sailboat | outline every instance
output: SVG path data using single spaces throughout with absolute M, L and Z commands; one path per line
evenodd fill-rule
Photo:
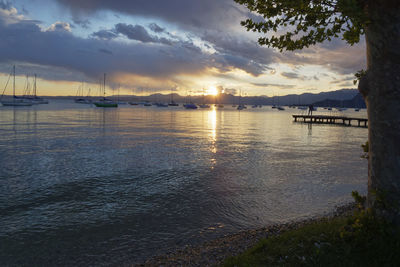
M 285 110 L 285 108 L 279 105 L 279 97 L 278 95 L 277 101 L 278 103 L 276 107 L 275 106 L 276 109 L 281 111 Z M 274 108 L 273 106 L 272 108 Z
M 17 97 L 15 94 L 15 64 L 13 67 L 13 96 L 12 100 L 7 100 L 1 101 L 2 105 L 5 106 L 32 106 L 32 101 L 22 97 Z
M 240 90 L 239 101 L 239 105 L 237 106 L 237 110 L 242 110 L 247 108 L 245 105 L 241 104 L 241 92 Z
M 124 105 L 129 104 L 127 102 L 123 101 L 120 100 L 120 85 L 118 85 L 118 89 L 117 92 L 118 90 L 117 103 L 120 105 Z
M 77 92 L 77 98 L 74 99 L 74 102 L 80 104 L 92 104 L 92 100 L 90 99 L 89 98 L 90 93 L 90 89 L 89 89 L 87 97 L 83 97 L 83 90 L 84 84 L 82 83 L 83 84 L 79 86 Z
M 275 95 L 273 95 L 273 102 L 272 109 L 276 109 L 277 107 L 275 104 Z
M 96 102 L 94 102 L 95 106 L 98 107 L 118 107 L 118 103 L 110 99 L 106 99 L 105 94 L 106 96 L 105 87 L 106 74 L 104 72 L 103 87 L 103 98 Z
M 218 92 L 216 96 L 215 94 L 215 102 L 214 106 L 218 108 L 224 108 L 224 106 L 221 102 L 220 104 L 220 98 L 219 100 L 220 95 Z
M 203 90 L 202 104 L 199 105 L 200 108 L 210 108 L 210 105 L 206 104 L 205 103 L 205 98 L 204 87 Z
M 34 74 L 34 83 L 33 92 L 33 96 L 26 98 L 32 102 L 32 104 L 47 104 L 49 103 L 48 100 L 45 99 L 37 96 L 37 86 L 36 79 L 37 81 L 37 76 L 38 75 Z
M 173 92 L 171 88 L 171 93 L 170 97 L 171 97 L 170 103 L 168 103 L 168 106 L 179 106 L 179 104 L 174 101 L 173 98 Z
M 189 98 L 189 101 L 183 105 L 185 109 L 196 109 L 198 108 L 197 105 L 194 104 L 191 100 L 190 96 L 188 94 L 187 98 Z

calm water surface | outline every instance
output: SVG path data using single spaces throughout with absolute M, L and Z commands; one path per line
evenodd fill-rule
M 351 190 L 366 193 L 367 177 L 367 161 L 359 157 L 362 153 L 360 145 L 367 140 L 367 129 L 363 128 L 293 123 L 291 115 L 300 111 L 292 109 L 280 112 L 267 107 L 238 111 L 229 106 L 221 110 L 185 110 L 181 107 L 158 108 L 154 107 L 121 106 L 117 109 L 104 109 L 58 100 L 47 105 L 13 108 L 0 106 L 0 262 L 4 265 L 116 265 L 139 262 L 146 258 L 186 244 L 193 244 L 241 230 L 323 214 L 351 200 Z M 366 117 L 365 112 L 345 111 L 347 115 Z

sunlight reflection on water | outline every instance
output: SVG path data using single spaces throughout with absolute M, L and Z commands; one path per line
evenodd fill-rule
M 54 101 L 48 105 L 25 108 L 0 108 L 0 261 L 5 264 L 72 265 L 120 264 L 138 261 L 172 247 L 197 242 L 241 230 L 322 214 L 350 200 L 350 192 L 355 189 L 365 194 L 367 179 L 367 162 L 359 157 L 362 153 L 360 146 L 367 138 L 367 130 L 363 128 L 292 123 L 291 114 L 298 111 L 290 109 L 280 112 L 267 107 L 239 112 L 233 108 L 200 110 L 184 110 L 180 107 L 166 109 L 125 106 L 115 109 L 102 109 L 61 101 Z M 359 117 L 366 113 L 346 113 Z

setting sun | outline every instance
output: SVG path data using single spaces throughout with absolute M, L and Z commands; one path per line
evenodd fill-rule
M 216 87 L 214 86 L 212 86 L 208 88 L 207 91 L 207 95 L 214 95 L 214 96 L 218 95 L 218 91 Z

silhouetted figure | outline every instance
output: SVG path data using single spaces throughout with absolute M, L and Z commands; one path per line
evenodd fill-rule
M 312 104 L 310 106 L 309 104 L 308 115 L 311 115 L 312 117 L 312 113 L 314 108 Z

